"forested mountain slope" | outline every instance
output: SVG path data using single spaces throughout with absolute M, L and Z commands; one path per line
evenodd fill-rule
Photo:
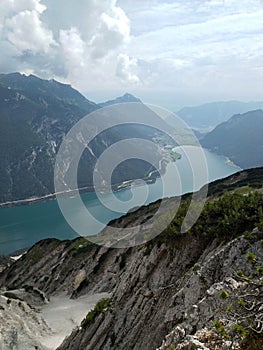
M 219 125 L 212 131 L 206 135 L 201 141 L 202 146 L 212 150 L 213 151 L 228 157 L 236 164 L 243 168 L 250 168 L 263 166 L 263 110 L 257 110 L 235 115 L 226 122 Z
M 90 101 L 70 86 L 58 82 L 54 80 L 44 80 L 31 75 L 27 76 L 17 73 L 0 75 L 0 202 L 19 200 L 35 196 L 43 196 L 54 192 L 54 166 L 56 155 L 62 140 L 67 133 L 78 121 L 89 113 L 102 108 Z M 121 125 L 110 129 L 98 135 L 83 153 L 78 170 L 78 187 L 88 187 L 93 190 L 93 170 L 98 157 L 107 147 L 116 142 L 126 138 L 141 137 L 152 140 L 156 133 L 153 129 L 141 126 L 131 125 L 126 126 Z M 134 159 L 120 165 L 119 172 L 114 172 L 113 183 L 120 183 L 127 180 L 146 177 L 152 169 L 149 163 Z M 135 144 L 134 153 L 138 155 L 138 151 Z

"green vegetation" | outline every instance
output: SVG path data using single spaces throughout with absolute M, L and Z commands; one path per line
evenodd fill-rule
M 218 180 L 210 184 L 209 187 L 208 194 L 209 196 L 216 195 L 216 196 L 224 194 L 224 193 L 233 191 L 238 193 L 239 190 L 241 190 L 241 194 L 246 194 L 252 190 L 256 190 L 260 189 L 262 192 L 263 174 L 262 168 L 254 168 L 256 169 L 251 169 L 232 175 L 223 181 L 222 180 Z M 246 187 L 247 191 L 241 189 Z
M 176 346 L 172 344 L 171 346 L 170 344 L 169 350 L 175 350 L 176 348 Z
M 165 151 L 169 154 L 168 155 L 169 159 L 174 162 L 175 161 L 181 159 L 182 156 L 180 156 L 182 155 L 176 152 L 171 149 L 169 149 Z
M 219 334 L 225 338 L 229 339 L 229 335 L 227 333 L 226 329 L 221 321 L 217 320 L 215 321 L 214 322 L 214 326 L 216 330 Z
M 255 252 L 247 252 L 245 249 L 244 253 L 247 261 L 247 269 L 244 265 L 244 270 L 237 270 L 234 277 L 242 281 L 242 290 L 232 291 L 221 290 L 219 293 L 220 298 L 227 304 L 224 310 L 219 307 L 216 311 L 220 318 L 214 322 L 214 326 L 218 334 L 227 340 L 234 341 L 238 339 L 247 346 L 240 349 L 262 350 L 262 344 L 263 319 L 258 324 L 257 317 L 260 313 L 259 311 L 263 306 L 262 298 L 263 286 L 263 264 L 262 257 Z M 226 193 L 218 197 L 212 197 L 207 201 L 201 214 L 197 222 L 188 232 L 189 238 L 195 236 L 203 237 L 204 241 L 217 239 L 225 241 L 231 240 L 243 234 L 246 239 L 254 242 L 258 242 L 260 247 L 263 248 L 262 231 L 262 219 L 263 197 L 262 191 L 254 190 L 247 192 L 249 193 L 237 192 Z M 174 243 L 174 246 L 179 249 L 181 240 L 185 242 L 185 235 L 181 234 L 181 226 L 189 207 L 190 201 L 190 197 L 185 195 L 175 217 L 169 226 L 160 236 L 156 237 L 154 241 L 160 244 L 164 242 Z M 253 270 L 251 274 L 247 275 L 243 272 L 248 269 Z M 196 271 L 200 268 L 196 265 L 192 268 Z M 249 346 L 248 339 L 253 339 Z M 226 312 L 228 316 L 225 320 Z M 170 214 L 166 211 L 165 215 Z
M 51 80 L 43 80 L 31 75 L 27 76 L 16 73 L 11 74 L 0 74 L 0 202 L 6 202 L 44 196 L 54 192 L 54 165 L 57 151 L 65 134 L 82 118 L 89 113 L 99 108 L 96 104 L 88 100 L 70 86 Z M 118 141 L 135 137 L 153 140 L 155 136 L 160 134 L 156 129 L 142 125 L 126 125 L 122 124 L 104 131 L 95 137 L 90 143 L 91 152 L 87 150 L 83 152 L 78 169 L 78 186 L 93 191 L 93 173 L 96 161 L 100 154 L 108 147 Z M 133 180 L 151 176 L 149 180 L 154 181 L 157 176 L 154 172 L 154 168 L 147 162 L 140 159 L 133 158 L 118 165 L 117 170 L 112 173 L 112 183 L 117 186 L 125 181 Z M 134 144 L 134 154 L 140 154 L 140 145 Z M 163 155 L 161 152 L 155 156 L 161 160 Z M 152 153 L 154 149 L 145 149 L 146 152 Z
M 247 255 L 247 259 L 250 263 L 255 264 L 256 262 L 256 256 L 251 252 L 250 251 Z
M 46 250 L 47 246 L 50 251 L 51 251 L 56 248 L 60 244 L 60 240 L 52 238 L 53 239 L 39 241 L 36 245 L 29 249 L 29 250 L 26 255 L 26 260 L 25 258 L 26 263 L 29 267 L 35 264 L 47 255 Z M 20 258 L 23 259 L 24 257 Z
M 239 324 L 234 324 L 233 329 L 234 332 L 242 336 L 242 337 L 246 336 L 248 332 L 247 329 L 244 328 L 244 327 Z
M 256 191 L 254 191 L 245 196 L 236 193 L 226 194 L 215 200 L 208 200 L 205 205 L 201 214 L 198 220 L 188 233 L 195 236 L 200 235 L 209 239 L 213 239 L 217 237 L 224 239 L 232 239 L 247 231 L 251 232 L 259 223 L 261 220 L 263 201 L 263 193 Z M 174 219 L 171 223 L 160 236 L 156 238 L 157 241 L 176 240 L 176 237 L 181 236 L 181 227 L 188 209 L 190 203 L 190 199 L 186 198 L 181 204 Z M 251 235 L 251 239 L 255 239 L 255 235 Z M 167 211 L 164 215 L 169 215 Z M 162 215 L 159 220 L 163 219 Z M 253 260 L 252 257 L 248 258 Z
M 197 345 L 195 344 L 191 344 L 191 350 L 198 350 L 199 349 Z
M 226 299 L 230 297 L 229 293 L 227 291 L 223 290 L 220 292 L 220 296 L 222 299 Z
M 86 327 L 92 323 L 93 323 L 96 317 L 103 312 L 109 307 L 111 303 L 111 299 L 109 298 L 105 298 L 101 300 L 100 300 L 92 310 L 87 314 L 86 318 L 82 321 L 81 326 L 82 327 Z
M 243 274 L 242 270 L 237 270 L 236 272 L 237 276 L 242 277 L 243 275 Z
M 196 263 L 193 268 L 193 272 L 194 270 L 195 272 L 201 269 L 201 265 L 197 263 Z
M 239 305 L 237 306 L 244 307 L 245 306 L 245 302 L 243 298 L 240 298 L 237 303 Z
M 217 332 L 223 336 L 228 338 L 233 342 L 238 341 L 241 350 L 261 350 L 263 345 L 263 317 L 262 313 L 263 303 L 262 297 L 263 289 L 263 279 L 261 273 L 261 268 L 263 265 L 263 254 L 259 251 L 257 255 L 251 252 L 246 254 L 248 269 L 251 275 L 247 276 L 240 270 L 236 271 L 236 278 L 242 282 L 237 289 L 234 289 L 231 293 L 231 295 L 225 291 L 220 291 L 220 296 L 224 299 L 228 299 L 226 309 L 222 311 L 221 318 L 213 323 Z M 226 317 L 225 311 L 228 313 Z
M 154 142 L 155 142 L 161 146 L 161 147 L 165 147 L 170 146 L 170 150 L 171 149 L 177 146 L 177 145 L 172 137 L 171 138 L 168 134 L 158 131 L 158 129 L 156 129 L 156 135 L 152 138 Z
M 72 240 L 72 242 L 67 249 L 67 252 L 71 254 L 73 255 L 71 256 L 76 256 L 80 254 L 86 253 L 86 252 L 91 250 L 94 246 L 93 243 L 83 237 L 82 237 Z
M 232 312 L 233 311 L 233 307 L 229 305 L 228 307 L 227 305 L 227 309 L 226 307 L 227 312 Z

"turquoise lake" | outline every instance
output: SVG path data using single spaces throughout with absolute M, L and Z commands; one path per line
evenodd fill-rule
M 31 246 L 38 241 L 45 238 L 72 239 L 78 236 L 68 224 L 60 211 L 58 204 L 56 200 L 49 200 L 25 205 L 9 207 L 0 209 L 0 254 L 9 254 L 20 249 L 26 248 Z M 133 195 L 139 199 L 132 202 L 130 208 L 140 204 L 145 192 L 144 186 L 148 187 L 148 194 L 144 204 L 147 204 L 163 197 L 168 197 L 198 190 L 204 183 L 200 183 L 196 186 L 194 186 L 191 173 L 191 167 L 187 159 L 182 152 L 182 158 L 174 163 L 169 163 L 163 178 L 165 182 L 165 187 L 169 189 L 164 194 L 163 189 L 162 181 L 159 177 L 155 183 L 149 185 L 134 186 L 131 188 L 126 188 L 117 192 L 109 194 L 103 194 L 103 200 L 110 205 L 115 195 L 120 201 L 126 202 L 130 201 Z M 88 220 L 82 223 L 85 227 L 88 236 L 98 232 L 111 220 L 122 216 L 127 210 L 123 212 L 118 212 L 109 209 L 102 205 L 95 193 L 86 193 L 82 195 L 82 199 L 90 213 L 102 223 L 98 224 Z M 204 150 L 208 171 L 208 180 L 209 182 L 226 177 L 240 170 L 240 168 L 232 166 L 225 157 L 214 154 L 207 150 Z M 74 206 L 74 198 L 65 199 L 71 214 L 77 218 L 82 209 Z M 181 188 L 176 181 L 175 171 L 180 174 L 181 182 Z M 194 148 L 192 151 L 194 157 Z

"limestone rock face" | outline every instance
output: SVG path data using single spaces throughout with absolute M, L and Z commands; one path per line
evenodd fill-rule
M 81 269 L 77 274 L 74 281 L 74 290 L 76 290 L 80 287 L 81 283 L 83 283 L 86 279 L 86 273 L 84 269 Z
M 142 350 L 170 350 L 170 346 L 177 346 L 177 349 L 190 349 L 195 346 L 200 349 L 227 349 L 228 344 L 215 333 L 213 323 L 217 316 L 217 312 L 223 308 L 224 300 L 219 296 L 222 289 L 231 295 L 243 285 L 235 276 L 235 271 L 242 269 L 248 276 L 251 272 L 251 264 L 246 263 L 248 251 L 257 254 L 262 252 L 259 233 L 258 239 L 250 240 L 242 236 L 227 242 L 218 239 L 208 240 L 203 237 L 183 235 L 173 242 L 168 241 L 158 244 L 147 244 L 128 249 L 114 249 L 96 246 L 81 238 L 74 241 L 65 241 L 47 240 L 38 243 L 20 259 L 4 270 L 0 276 L 0 286 L 8 290 L 21 288 L 26 285 L 27 290 L 42 291 L 47 299 L 62 292 L 73 298 L 78 298 L 87 294 L 106 292 L 111 294 L 111 305 L 92 316 L 91 321 L 85 321 L 70 334 L 58 348 L 60 350 Z M 10 321 L 10 329 L 2 326 L 0 333 L 2 338 L 15 339 L 11 330 L 15 328 L 26 334 L 23 328 L 17 328 L 16 321 Z M 20 309 L 18 305 L 13 312 L 13 318 Z M 0 311 L 5 312 L 11 305 L 4 305 L 5 309 Z M 43 325 L 42 332 L 49 332 Z M 49 250 L 49 257 L 44 253 Z M 27 318 L 20 316 L 28 323 Z
M 82 348 L 87 350 L 96 349 L 121 349 L 170 350 L 171 345 L 177 344 L 177 349 L 191 349 L 191 346 L 195 346 L 199 349 L 227 349 L 227 342 L 217 335 L 213 327 L 213 322 L 217 315 L 217 310 L 223 307 L 224 301 L 220 296 L 220 290 L 226 290 L 231 293 L 242 287 L 242 283 L 233 278 L 233 272 L 241 268 L 248 273 L 250 268 L 246 261 L 246 255 L 248 251 L 256 252 L 259 248 L 259 242 L 252 243 L 242 237 L 227 243 L 210 242 L 205 248 L 197 241 L 181 242 L 180 249 L 172 249 L 164 244 L 159 247 L 155 246 L 149 255 L 145 256 L 145 249 L 134 249 L 127 258 L 125 267 L 122 271 L 118 271 L 119 281 L 113 289 L 112 307 L 95 319 L 92 325 L 74 331 L 58 349 L 63 350 L 75 350 Z
M 15 349 L 24 350 L 33 350 L 37 349 L 42 350 L 47 350 L 47 348 L 41 344 L 41 340 L 51 334 L 51 331 L 42 318 L 24 301 L 17 299 L 12 299 L 2 295 L 0 295 L 0 349 L 3 350 L 11 350 Z

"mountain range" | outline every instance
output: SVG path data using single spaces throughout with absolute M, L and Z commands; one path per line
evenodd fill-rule
M 104 107 L 120 103 L 141 103 L 142 101 L 138 98 L 128 93 L 126 93 L 122 96 L 118 97 L 115 99 L 100 103 L 99 102 L 99 106 Z
M 63 138 L 72 127 L 87 114 L 100 109 L 102 107 L 87 99 L 69 85 L 63 84 L 53 80 L 43 80 L 32 75 L 28 76 L 18 73 L 0 74 L 0 202 L 12 201 L 29 198 L 35 196 L 43 196 L 54 192 L 53 175 L 56 155 Z M 80 161 L 78 175 L 78 186 L 93 188 L 93 170 L 97 159 L 102 152 L 112 144 L 125 138 L 140 137 L 152 140 L 156 134 L 156 130 L 144 126 L 128 125 L 121 125 L 97 136 L 92 142 L 89 149 L 85 149 Z M 119 171 L 113 173 L 113 185 L 132 179 L 143 178 L 154 169 L 147 162 L 135 159 L 131 159 L 119 165 Z M 120 102 L 140 101 L 131 95 L 127 94 L 113 101 L 108 101 L 105 106 Z M 138 154 L 140 150 L 138 145 L 134 145 L 134 152 Z
M 175 113 L 182 118 L 191 128 L 196 129 L 207 132 L 212 130 L 216 126 L 221 123 L 227 121 L 231 117 L 236 114 L 241 114 L 253 110 L 259 109 L 263 109 L 263 101 L 250 102 L 230 101 L 223 101 L 219 102 L 213 102 L 191 107 L 184 107 Z
M 0 191 L 1 195 L 0 202 L 48 194 L 54 190 L 53 181 L 53 166 L 56 152 L 63 136 L 76 122 L 88 113 L 98 108 L 94 103 L 87 100 L 70 86 L 59 83 L 53 80 L 45 81 L 34 76 L 25 76 L 17 73 L 0 76 Z
M 236 164 L 242 168 L 248 168 L 259 167 L 263 165 L 263 110 L 256 110 L 241 114 L 235 115 L 225 122 L 219 125 L 212 131 L 203 137 L 200 141 L 203 147 L 207 148 L 215 152 L 226 156 Z
M 44 80 L 32 75 L 28 76 L 18 73 L 0 74 L 0 203 L 44 196 L 54 193 L 54 166 L 57 152 L 64 137 L 73 126 L 87 114 L 97 111 L 103 107 L 113 106 L 119 103 L 136 102 L 144 108 L 141 100 L 127 93 L 120 97 L 103 103 L 97 104 L 89 100 L 69 85 L 60 83 L 54 80 Z M 261 136 L 263 128 L 262 121 L 262 111 L 258 110 L 237 115 L 219 125 L 212 131 L 205 135 L 195 131 L 203 146 L 227 157 L 242 168 L 254 167 L 263 165 L 262 152 L 263 145 Z M 111 145 L 121 140 L 137 137 L 153 141 L 162 148 L 170 142 L 158 130 L 142 125 L 130 125 L 118 125 L 98 135 L 84 151 L 79 164 L 78 173 L 78 187 L 93 190 L 93 171 L 98 157 Z M 194 107 L 186 107 L 177 113 L 192 126 L 205 127 L 213 125 L 232 116 L 233 111 L 240 111 L 262 106 L 262 102 L 245 103 L 234 101 L 212 103 Z M 113 172 L 112 183 L 115 187 L 123 182 L 139 178 L 146 178 L 150 173 L 158 175 L 149 163 L 139 159 L 131 159 L 120 164 L 117 171 Z M 144 149 L 157 165 L 163 157 L 163 153 L 152 149 Z M 140 154 L 142 147 L 138 144 L 134 144 L 134 154 Z M 151 117 L 148 122 L 151 126 Z

